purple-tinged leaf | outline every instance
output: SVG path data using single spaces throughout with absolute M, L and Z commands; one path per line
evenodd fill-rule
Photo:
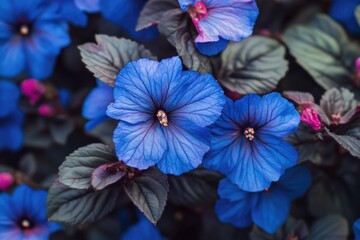
M 285 97 L 300 105 L 312 103 L 316 102 L 315 101 L 313 95 L 307 92 L 289 91 L 285 91 L 283 94 Z
M 123 178 L 126 174 L 126 173 L 127 172 L 123 171 L 114 172 L 108 169 L 112 165 L 110 164 L 106 164 L 94 169 L 96 170 L 92 173 L 91 184 L 96 190 L 101 190 L 110 185 L 118 181 Z

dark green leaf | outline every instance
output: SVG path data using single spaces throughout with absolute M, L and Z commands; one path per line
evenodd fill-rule
M 329 131 L 330 130 L 326 129 L 327 134 L 337 142 L 340 146 L 349 151 L 350 154 L 355 157 L 360 158 L 360 139 L 356 138 L 352 136 L 344 135 L 338 135 Z
M 64 145 L 66 142 L 68 137 L 72 132 L 74 129 L 74 124 L 73 122 L 69 120 L 64 120 L 66 121 L 55 121 L 51 123 L 50 128 L 50 132 L 55 142 L 59 144 Z
M 180 7 L 178 1 L 174 0 L 149 0 L 145 5 L 141 13 L 140 14 L 136 28 L 137 32 L 138 31 L 151 26 L 158 24 L 163 16 L 167 11 L 175 9 L 180 9 Z
M 139 176 L 135 177 L 132 181 L 125 185 L 125 190 L 128 195 L 133 202 L 145 215 L 151 222 L 156 223 L 160 218 L 162 214 L 166 204 L 168 191 L 169 187 L 168 185 L 167 176 L 159 171 L 155 168 L 151 168 L 143 172 Z
M 170 188 L 169 199 L 172 203 L 180 205 L 191 206 L 195 206 L 201 204 L 214 202 L 218 197 L 217 193 L 218 183 L 222 176 L 220 174 L 203 169 L 197 169 L 190 172 L 184 174 L 180 176 L 169 176 L 169 182 Z
M 326 89 L 345 87 L 353 91 L 354 89 L 351 83 L 351 80 L 355 64 L 355 60 L 360 54 L 360 48 L 354 45 L 348 38 L 342 27 L 328 16 L 319 14 L 310 21 L 303 25 L 296 25 L 287 29 L 283 36 L 283 38 L 290 50 L 291 54 L 295 57 L 297 61 L 314 79 L 319 85 Z
M 119 72 L 125 65 L 131 61 L 137 60 L 143 58 L 155 59 L 150 52 L 144 46 L 137 43 L 133 41 L 122 38 L 111 37 L 106 35 L 97 35 L 95 36 L 97 44 L 93 43 L 87 43 L 80 46 L 79 47 L 83 62 L 85 63 L 87 68 L 94 74 L 94 76 L 110 86 L 114 86 L 114 81 Z
M 74 224 L 82 224 L 92 222 L 100 219 L 113 210 L 116 206 L 121 189 L 115 187 L 109 188 L 99 191 L 75 189 L 69 188 L 68 186 L 64 185 L 57 181 L 56 180 L 50 189 L 47 200 L 47 215 L 49 220 L 52 221 Z
M 263 94 L 274 90 L 279 82 L 285 75 L 288 69 L 288 63 L 285 59 L 285 48 L 278 42 L 269 38 L 258 36 L 253 36 L 237 43 L 230 43 L 221 56 L 222 60 L 222 64 L 219 81 L 226 87 L 232 91 L 242 94 L 248 94 L 252 93 Z
M 68 156 L 61 166 L 59 168 L 59 181 L 64 184 L 72 188 L 81 189 L 87 189 L 91 187 L 91 180 L 92 174 L 96 168 L 102 165 L 118 161 L 118 160 L 114 153 L 113 149 L 105 145 L 101 144 L 92 144 L 87 146 L 80 148 Z
M 309 236 L 305 239 L 310 240 L 346 240 L 349 234 L 349 229 L 347 221 L 343 217 L 335 215 L 331 215 L 323 218 L 315 222 L 312 227 L 311 227 Z
M 22 172 L 29 176 L 33 176 L 35 174 L 37 166 L 37 161 L 36 163 L 35 157 L 33 154 L 29 153 L 25 155 L 21 158 L 19 165 L 19 167 L 21 171 Z

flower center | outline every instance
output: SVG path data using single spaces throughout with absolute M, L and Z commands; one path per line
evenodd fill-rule
M 29 220 L 25 218 L 23 219 L 19 222 L 19 226 L 22 230 L 26 230 L 32 228 L 33 226 L 32 222 Z
M 253 128 L 246 128 L 244 132 L 245 137 L 251 141 L 255 138 L 254 137 L 255 132 Z
M 26 24 L 22 24 L 24 25 L 20 25 L 18 31 L 21 35 L 25 36 L 29 35 L 30 31 L 30 27 Z
M 341 119 L 342 118 L 341 113 L 334 113 L 336 114 L 332 114 L 331 117 L 331 124 L 336 125 L 338 125 L 340 123 Z
M 168 119 L 167 115 L 163 110 L 159 110 L 156 115 L 156 117 L 157 117 L 160 124 L 166 127 L 168 126 Z
M 201 20 L 207 17 L 208 11 L 205 4 L 202 2 L 198 2 L 194 5 L 190 5 L 188 9 L 188 11 L 191 17 L 195 24 L 199 22 Z

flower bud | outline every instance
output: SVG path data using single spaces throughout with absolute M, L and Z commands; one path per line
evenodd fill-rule
M 55 110 L 53 106 L 49 104 L 45 104 L 47 103 L 40 105 L 38 109 L 38 114 L 45 117 L 51 117 L 55 115 Z
M 322 128 L 320 127 L 322 126 L 320 117 L 318 113 L 314 110 L 312 108 L 306 107 L 301 111 L 301 121 L 307 124 L 312 127 L 313 130 L 317 131 Z
M 9 173 L 5 172 L 1 173 L 0 174 L 0 189 L 1 191 L 5 191 L 9 189 L 12 185 L 14 182 L 13 176 Z
M 44 84 L 39 81 L 35 79 L 25 79 L 21 84 L 21 89 L 24 96 L 30 101 L 31 105 L 33 105 L 37 103 L 41 98 L 45 92 L 46 90 Z

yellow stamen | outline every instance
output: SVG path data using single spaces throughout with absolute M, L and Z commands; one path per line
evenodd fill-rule
M 165 127 L 169 126 L 168 125 L 168 119 L 166 114 L 163 110 L 159 110 L 157 114 L 156 115 L 159 121 L 159 123 Z

